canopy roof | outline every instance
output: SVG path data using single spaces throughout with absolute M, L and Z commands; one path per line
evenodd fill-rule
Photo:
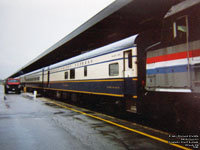
M 117 0 L 86 22 L 61 40 L 56 43 L 48 49 L 43 53 L 20 69 L 9 77 L 16 77 L 23 74 L 42 68 L 69 58 L 76 56 L 80 54 L 84 51 L 92 50 L 103 46 L 108 44 L 125 38 L 152 28 L 160 28 L 163 16 L 167 13 L 171 6 L 181 1 L 182 0 L 121 0 Z

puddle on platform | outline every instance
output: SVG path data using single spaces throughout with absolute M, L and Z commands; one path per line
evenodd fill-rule
M 95 129 L 100 128 L 102 128 L 106 126 L 103 124 L 91 124 L 91 128 Z
M 60 112 L 54 112 L 54 114 L 62 114 L 66 112 L 58 111 Z
M 99 131 L 102 135 L 107 136 L 114 135 L 118 135 L 113 131 L 107 131 L 101 130 L 103 131 Z
M 51 106 L 55 108 L 60 108 L 60 107 L 54 104 L 50 103 L 45 103 L 45 105 Z
M 86 121 L 82 119 L 77 117 L 72 117 L 75 119 L 79 121 L 86 122 Z

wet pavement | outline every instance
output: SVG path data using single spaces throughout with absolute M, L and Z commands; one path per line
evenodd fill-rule
M 170 145 L 124 129 L 108 123 L 68 109 L 62 108 L 53 104 L 48 102 L 41 99 L 33 99 L 27 96 L 14 94 L 7 94 L 4 98 L 3 88 L 0 84 L 0 150 L 46 150 L 44 149 L 53 150 L 113 150 L 169 150 L 180 149 Z M 111 118 L 114 120 L 116 118 Z

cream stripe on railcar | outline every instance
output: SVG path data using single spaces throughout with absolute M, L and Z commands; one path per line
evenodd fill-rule
M 71 64 L 70 67 L 66 67 L 64 66 L 54 69 L 51 70 L 50 80 L 52 81 L 65 80 L 64 77 L 64 73 L 68 71 L 69 73 L 69 70 L 67 70 L 59 71 L 63 69 L 63 68 L 67 68 L 71 69 L 75 67 L 76 69 L 75 74 L 76 77 L 75 80 L 90 79 L 96 79 L 103 78 L 101 79 L 108 78 L 122 78 L 123 76 L 123 52 L 130 49 L 134 51 L 133 52 L 133 55 L 136 55 L 136 48 L 131 48 L 127 49 L 115 52 L 105 55 L 93 58 L 92 61 L 92 63 L 87 66 L 87 70 L 88 74 L 85 78 L 84 75 L 84 67 L 85 65 L 79 67 L 77 64 L 78 63 Z M 119 75 L 117 76 L 109 76 L 109 64 L 113 64 L 111 63 L 119 63 Z M 135 56 L 134 58 L 132 58 L 135 65 L 132 66 L 134 66 L 135 74 L 132 76 L 130 77 L 136 77 L 137 75 L 136 63 L 135 63 L 137 59 Z M 116 61 L 111 61 L 111 60 L 115 60 Z M 76 68 L 77 65 L 78 68 Z M 117 56 L 115 57 L 112 56 Z

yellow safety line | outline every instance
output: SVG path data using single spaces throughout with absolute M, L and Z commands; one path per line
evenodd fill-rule
M 96 119 L 99 120 L 103 121 L 116 126 L 130 131 L 134 132 L 139 134 L 150 138 L 161 142 L 167 144 L 171 145 L 175 147 L 177 147 L 184 150 L 193 150 L 191 149 L 177 144 L 169 143 L 168 141 L 157 137 L 143 132 L 133 129 L 130 128 L 123 125 L 118 124 L 113 122 L 99 117 L 89 114 L 85 113 L 75 109 L 59 104 L 49 100 L 42 100 L 45 101 L 50 102 L 54 104 L 63 108 L 65 108 L 71 110 L 75 112 L 81 113 L 82 114 Z

